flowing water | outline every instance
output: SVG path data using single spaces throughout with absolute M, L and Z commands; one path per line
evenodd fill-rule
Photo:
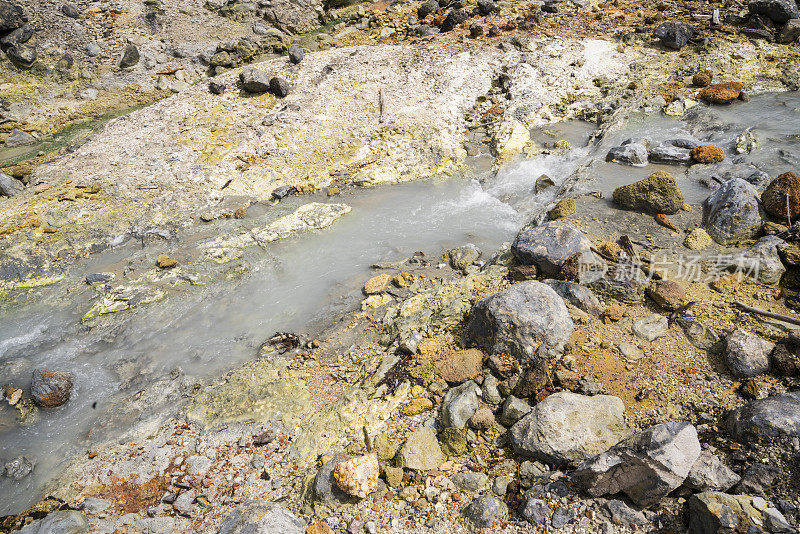
M 251 268 L 240 277 L 190 288 L 165 300 L 116 314 L 115 320 L 90 327 L 79 321 L 92 302 L 93 291 L 80 280 L 87 274 L 152 261 L 165 244 L 152 241 L 143 247 L 132 240 L 75 266 L 63 282 L 37 291 L 35 298 L 0 308 L 0 384 L 10 383 L 27 388 L 34 367 L 71 371 L 76 376 L 72 399 L 62 408 L 41 411 L 40 420 L 29 427 L 18 426 L 13 408 L 0 407 L 0 460 L 25 455 L 37 464 L 33 474 L 18 482 L 0 477 L 0 514 L 15 513 L 39 499 L 42 487 L 68 458 L 91 447 L 90 433 L 101 419 L 110 420 L 115 404 L 180 366 L 189 377 L 212 378 L 254 357 L 261 343 L 276 331 L 312 332 L 359 305 L 361 287 L 370 274 L 369 265 L 378 261 L 401 260 L 420 250 L 435 258 L 446 248 L 472 242 L 488 253 L 513 238 L 517 230 L 541 210 L 579 166 L 595 161 L 583 190 L 602 190 L 607 196 L 615 187 L 642 178 L 662 166 L 628 167 L 602 161 L 609 148 L 629 137 L 648 136 L 653 142 L 688 133 L 722 147 L 733 157 L 732 140 L 746 128 L 752 127 L 762 144 L 754 153 L 730 158 L 736 165 L 723 164 L 703 170 L 723 175 L 752 164 L 774 176 L 791 168 L 797 170 L 800 99 L 795 93 L 755 97 L 751 102 L 716 108 L 699 107 L 685 118 L 633 117 L 624 128 L 588 146 L 593 127 L 584 123 L 559 124 L 534 134 L 536 140 L 568 139 L 573 148 L 564 155 L 544 155 L 517 162 L 496 173 L 476 170 L 467 177 L 437 179 L 357 191 L 334 200 L 352 205 L 353 211 L 320 232 L 298 235 L 245 255 Z M 692 169 L 663 166 L 676 175 L 689 203 L 701 201 L 709 192 Z M 270 216 L 289 212 L 308 198 L 292 198 L 263 211 Z M 557 185 L 536 195 L 535 181 L 546 173 Z M 122 433 L 127 423 L 119 420 L 114 431 Z M 223 225 L 242 224 L 226 220 Z

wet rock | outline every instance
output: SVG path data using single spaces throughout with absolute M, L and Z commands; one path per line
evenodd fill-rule
M 10 136 L 6 138 L 5 143 L 6 147 L 14 147 L 28 145 L 35 143 L 38 140 L 34 136 L 27 132 L 19 130 L 14 130 Z
M 278 77 L 272 77 L 269 83 L 270 91 L 276 96 L 280 98 L 285 98 L 289 94 L 290 88 L 289 84 L 285 79 Z
M 707 451 L 703 451 L 693 466 L 688 475 L 684 485 L 690 488 L 699 491 L 727 491 L 738 483 L 741 477 L 722 463 L 717 456 Z
M 628 438 L 606 451 L 582 463 L 573 474 L 573 480 L 588 491 L 593 496 L 612 495 L 623 492 L 638 506 L 645 507 L 652 506 L 683 483 L 699 456 L 701 451 L 696 429 L 691 424 L 682 422 L 667 422 L 647 429 Z
M 529 403 L 512 395 L 507 397 L 503 404 L 501 414 L 499 418 L 500 423 L 507 427 L 511 427 L 531 411 L 531 407 Z
M 658 314 L 652 314 L 634 322 L 632 326 L 633 333 L 639 338 L 645 341 L 651 342 L 667 333 L 668 329 L 668 322 L 667 318 Z
M 90 524 L 84 515 L 74 510 L 52 512 L 42 519 L 32 522 L 24 528 L 17 534 L 80 534 L 90 531 Z
M 442 415 L 442 422 L 447 426 L 457 428 L 464 428 L 469 420 L 479 407 L 478 397 L 480 390 L 475 382 L 471 380 L 456 387 L 450 389 L 445 396 L 442 405 L 441 413 Z
M 611 396 L 601 395 L 590 397 L 567 392 L 559 392 L 549 396 L 537 405 L 525 416 L 512 427 L 509 433 L 511 443 L 517 453 L 555 464 L 561 464 L 579 461 L 604 451 L 630 434 L 624 420 L 624 406 L 621 399 Z
M 461 472 L 452 476 L 451 479 L 455 486 L 460 490 L 472 493 L 480 492 L 488 483 L 489 478 L 486 474 L 479 472 Z
M 780 220 L 786 220 L 788 215 L 792 220 L 796 220 L 800 213 L 800 179 L 794 172 L 786 172 L 775 178 L 767 187 L 761 195 L 762 204 L 765 211 L 770 215 Z
M 549 521 L 553 513 L 552 509 L 548 506 L 546 501 L 526 493 L 526 499 L 519 511 L 519 514 L 532 525 L 544 525 Z
M 289 510 L 278 504 L 260 501 L 246 501 L 241 504 L 223 520 L 219 530 L 219 534 L 270 534 L 279 532 L 283 534 L 304 534 L 306 526 L 304 522 L 293 514 Z
M 61 10 L 64 15 L 70 18 L 76 19 L 80 17 L 80 13 L 75 5 L 70 3 L 67 3 L 62 6 Z
M 727 364 L 734 376 L 741 377 L 750 377 L 768 373 L 770 365 L 770 354 L 776 345 L 756 335 L 747 332 L 741 329 L 737 329 L 726 338 L 725 356 Z
M 708 145 L 699 145 L 690 150 L 690 155 L 693 161 L 703 164 L 716 163 L 723 161 L 725 156 L 723 150 L 719 147 Z
M 800 18 L 800 14 L 796 3 L 791 0 L 753 0 L 748 3 L 748 9 L 751 14 L 759 15 L 763 15 L 775 22 L 779 24 L 784 24 L 791 20 Z
M 69 400 L 73 385 L 72 381 L 73 377 L 72 373 L 60 371 L 49 371 L 41 369 L 37 369 L 33 371 L 31 383 L 31 397 L 39 406 L 48 407 L 54 407 L 61 406 Z
M 249 93 L 262 93 L 270 91 L 270 78 L 266 73 L 258 69 L 249 68 L 240 73 L 240 81 L 244 90 Z
M 695 228 L 689 233 L 684 241 L 684 246 L 691 250 L 701 250 L 713 244 L 713 241 L 706 230 L 699 228 Z
M 653 31 L 653 36 L 661 40 L 662 44 L 668 48 L 678 50 L 687 44 L 694 34 L 694 27 L 687 23 L 669 21 L 661 24 Z
M 702 89 L 698 94 L 698 98 L 714 104 L 728 104 L 739 98 L 743 88 L 742 84 L 737 82 L 728 82 L 726 83 L 712 84 Z
M 570 216 L 575 213 L 576 209 L 575 200 L 571 198 L 565 198 L 558 201 L 554 207 L 547 212 L 551 220 L 555 220 Z
M 528 281 L 515 284 L 509 288 L 482 299 L 473 306 L 466 329 L 466 337 L 491 354 L 510 354 L 522 362 L 529 361 L 537 355 L 547 357 L 560 354 L 573 331 L 573 324 L 563 300 L 548 286 L 536 281 Z
M 303 48 L 297 45 L 292 45 L 287 48 L 288 57 L 291 63 L 295 64 L 299 64 L 304 58 L 305 52 Z
M 315 476 L 313 483 L 314 496 L 316 500 L 333 507 L 353 501 L 353 497 L 345 492 L 337 485 L 334 473 L 337 466 L 341 463 L 350 459 L 345 455 L 339 454 L 324 463 Z
M 472 522 L 472 524 L 479 528 L 489 528 L 495 521 L 499 521 L 507 516 L 508 512 L 506 505 L 498 499 L 489 495 L 476 498 L 464 510 L 465 517 Z
M 762 498 L 745 495 L 731 495 L 719 492 L 703 492 L 692 496 L 689 500 L 689 534 L 708 534 L 726 532 L 752 532 L 751 525 L 758 524 L 764 524 L 762 510 L 767 510 L 767 503 Z
M 606 157 L 606 161 L 626 164 L 634 166 L 645 166 L 648 162 L 648 152 L 646 146 L 637 142 L 629 142 L 613 148 L 609 151 Z
M 658 305 L 666 310 L 673 311 L 688 303 L 688 297 L 683 286 L 676 282 L 667 280 L 657 280 L 650 283 L 646 291 L 647 295 Z
M 465 381 L 479 377 L 481 373 L 484 356 L 480 350 L 476 349 L 467 349 L 452 352 L 440 359 L 434 362 L 434 370 L 435 374 L 450 383 L 459 384 Z
M 703 202 L 703 226 L 711 237 L 717 242 L 723 245 L 733 245 L 745 240 L 751 239 L 759 234 L 764 223 L 763 210 L 756 189 L 749 183 L 739 178 L 734 178 L 724 183 Z
M 762 399 L 755 400 L 733 411 L 726 419 L 725 423 L 726 427 L 733 437 L 739 441 L 745 443 L 762 439 L 783 436 L 800 437 L 800 392 L 795 391 L 776 395 Z
M 135 66 L 139 62 L 140 58 L 140 54 L 138 48 L 133 44 L 128 44 L 125 48 L 121 57 L 119 63 L 120 68 L 129 68 Z
M 19 456 L 3 464 L 5 476 L 15 481 L 19 481 L 28 476 L 34 470 L 34 463 L 24 456 Z
M 678 212 L 684 204 L 684 198 L 672 175 L 663 171 L 657 171 L 646 178 L 637 182 L 617 188 L 613 193 L 613 198 L 617 205 L 625 209 L 649 212 L 655 214 L 673 214 Z
M 8 175 L 0 173 L 0 196 L 6 196 L 11 197 L 22 192 L 24 189 L 22 182 Z
M 467 20 L 469 17 L 467 13 L 462 9 L 453 9 L 448 13 L 446 17 L 442 23 L 440 28 L 441 32 L 447 32 L 451 31 L 456 27 Z
M 470 267 L 481 257 L 482 253 L 478 247 L 472 244 L 468 244 L 450 250 L 447 254 L 450 265 L 452 268 L 466 272 L 469 267 Z
M 337 464 L 334 470 L 334 477 L 339 488 L 348 494 L 360 498 L 364 498 L 369 494 L 377 490 L 378 486 L 379 467 L 377 454 L 371 453 L 359 457 L 347 460 Z
M 675 165 L 691 164 L 691 155 L 689 149 L 669 144 L 661 144 L 651 149 L 649 156 L 652 163 L 659 163 Z
M 621 262 L 610 266 L 605 276 L 590 284 L 589 287 L 596 293 L 602 296 L 611 298 L 628 303 L 636 303 L 641 302 L 644 297 L 646 289 L 649 284 L 649 279 L 636 265 Z
M 396 461 L 398 467 L 419 471 L 427 471 L 433 469 L 437 469 L 446 459 L 441 449 L 434 430 L 426 427 L 422 427 L 409 434 L 405 442 L 399 452 Z
M 707 69 L 698 72 L 693 75 L 692 82 L 695 86 L 701 87 L 705 87 L 711 84 L 713 80 L 713 72 Z
M 625 527 L 636 526 L 643 526 L 649 523 L 642 512 L 632 508 L 620 500 L 613 499 L 606 502 L 605 507 L 611 516 L 612 522 Z
M 591 282 L 604 272 L 605 264 L 597 258 L 591 250 L 592 244 L 590 240 L 569 221 L 552 221 L 539 226 L 527 226 L 520 231 L 512 244 L 512 252 L 519 262 L 528 265 L 535 265 L 541 273 L 548 277 L 557 277 L 560 273 L 563 266 L 567 260 L 577 254 L 584 271 L 581 276 L 581 281 L 585 283 Z

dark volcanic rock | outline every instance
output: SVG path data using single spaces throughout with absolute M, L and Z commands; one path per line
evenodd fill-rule
M 5 49 L 9 47 L 25 43 L 31 38 L 34 32 L 33 27 L 29 24 L 25 24 L 22 26 L 14 30 L 0 39 L 0 48 Z
M 694 34 L 694 27 L 687 23 L 669 21 L 661 24 L 657 27 L 653 33 L 654 37 L 658 37 L 666 47 L 677 50 L 681 48 L 687 44 Z
M 64 15 L 70 18 L 76 19 L 80 17 L 80 13 L 75 5 L 70 3 L 67 3 L 62 6 L 61 10 Z
M 290 88 L 288 82 L 282 78 L 278 77 L 272 77 L 269 82 L 270 90 L 274 95 L 280 98 L 286 97 L 289 93 Z
M 16 3 L 5 0 L 0 0 L 0 36 L 4 35 L 22 26 L 27 20 L 21 7 Z
M 289 59 L 291 63 L 295 64 L 299 64 L 303 60 L 305 53 L 304 49 L 297 45 L 290 45 L 287 50 Z
M 439 9 L 439 5 L 437 0 L 427 0 L 421 4 L 417 11 L 417 15 L 420 20 L 424 19 L 429 15 L 435 12 Z
M 592 243 L 580 230 L 568 221 L 558 220 L 538 226 L 526 226 L 518 234 L 512 245 L 512 253 L 522 263 L 526 265 L 535 265 L 543 275 L 550 277 L 555 277 L 559 275 L 564 264 L 575 255 L 579 255 L 582 272 L 579 280 L 586 283 L 596 280 L 605 272 L 606 265 L 591 251 Z
M 461 9 L 452 9 L 448 14 L 441 26 L 441 32 L 447 32 L 451 31 L 460 24 L 464 22 L 469 18 L 467 13 Z
M 209 84 L 209 91 L 213 94 L 217 95 L 222 94 L 227 90 L 227 85 L 219 81 L 213 80 Z
M 794 172 L 786 172 L 776 177 L 767 187 L 762 193 L 761 198 L 764 209 L 768 214 L 780 220 L 786 220 L 788 214 L 794 221 L 800 214 L 800 179 Z
M 240 80 L 245 91 L 251 93 L 263 93 L 270 90 L 270 80 L 267 74 L 259 69 L 250 68 L 240 73 Z
M 622 163 L 637 166 L 645 166 L 648 162 L 648 153 L 647 149 L 642 143 L 632 142 L 612 148 L 608 153 L 605 161 Z
M 128 44 L 125 48 L 121 57 L 119 64 L 120 68 L 129 68 L 135 66 L 139 62 L 140 58 L 140 54 L 138 48 L 133 44 Z
M 751 14 L 765 15 L 778 24 L 782 24 L 786 23 L 790 20 L 800 18 L 800 14 L 797 6 L 794 0 L 754 0 L 748 3 L 748 9 Z
M 755 400 L 733 411 L 726 420 L 726 425 L 728 430 L 734 438 L 741 442 L 781 436 L 800 437 L 800 391 L 795 391 L 761 399 Z
M 33 372 L 31 384 L 31 398 L 39 405 L 45 407 L 54 407 L 61 406 L 69 400 L 73 385 L 72 380 L 73 376 L 71 373 L 59 371 L 52 372 L 41 369 L 37 369 Z
M 25 44 L 18 44 L 7 49 L 6 53 L 10 60 L 18 67 L 24 69 L 30 68 L 36 60 L 38 56 L 36 48 L 31 45 Z

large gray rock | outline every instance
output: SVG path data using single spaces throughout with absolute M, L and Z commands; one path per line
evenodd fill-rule
M 551 395 L 537 405 L 510 429 L 510 440 L 515 452 L 555 464 L 578 462 L 605 451 L 631 433 L 624 421 L 624 403 L 617 397 L 604 395 L 584 396 L 569 392 L 560 392 Z
M 765 284 L 777 284 L 786 270 L 778 254 L 777 246 L 783 244 L 783 240 L 775 236 L 764 236 L 752 247 L 746 251 L 727 257 L 723 256 L 716 266 L 720 268 L 747 274 Z
M 728 430 L 734 438 L 743 443 L 764 438 L 770 438 L 783 436 L 800 437 L 800 390 L 755 400 L 733 411 L 727 418 L 725 422 Z
M 548 286 L 537 281 L 527 281 L 515 284 L 509 288 L 482 299 L 473 306 L 466 329 L 467 338 L 491 354 L 509 354 L 524 362 L 531 360 L 538 356 L 545 358 L 560 354 L 573 331 L 574 327 L 565 304 L 561 297 Z
M 438 468 L 441 464 L 445 462 L 446 458 L 441 449 L 434 430 L 427 427 L 423 427 L 416 430 L 408 435 L 406 441 L 401 448 L 396 459 L 398 467 L 420 471 L 426 471 Z
M 649 428 L 628 438 L 606 451 L 582 463 L 573 474 L 573 480 L 594 496 L 612 495 L 623 492 L 638 506 L 648 507 L 657 503 L 664 497 L 682 484 L 699 457 L 701 450 L 695 426 L 684 422 L 667 422 Z
M 591 251 L 592 243 L 582 232 L 570 222 L 562 220 L 548 222 L 539 226 L 526 226 L 518 234 L 512 244 L 512 253 L 523 264 L 536 266 L 543 275 L 550 277 L 558 276 L 564 263 L 572 256 L 578 254 L 580 259 L 581 269 L 580 282 L 589 283 L 602 275 L 606 268 L 605 263 L 601 260 Z
M 764 15 L 779 24 L 783 24 L 793 19 L 800 18 L 800 14 L 798 11 L 798 7 L 794 0 L 752 0 L 748 5 L 748 9 L 751 14 Z
M 18 534 L 81 534 L 89 531 L 90 525 L 85 516 L 76 511 L 59 511 L 51 513 L 42 519 L 33 522 L 18 532 Z
M 652 148 L 649 155 L 651 162 L 656 163 L 678 165 L 688 164 L 691 163 L 691 157 L 689 149 L 669 144 L 661 144 Z
M 244 501 L 225 518 L 220 527 L 219 534 L 272 534 L 276 533 L 287 534 L 305 534 L 306 523 L 298 518 L 287 509 L 279 504 L 259 501 Z
M 591 290 L 587 287 L 574 282 L 550 279 L 543 282 L 549 286 L 560 296 L 567 302 L 587 313 L 594 316 L 598 316 L 603 312 L 603 307 L 598 299 Z
M 494 496 L 487 495 L 479 497 L 474 500 L 465 508 L 464 513 L 465 517 L 471 521 L 477 528 L 489 528 L 496 520 L 500 520 L 506 517 L 508 513 L 506 505 Z
M 647 149 L 643 144 L 636 142 L 629 142 L 613 148 L 609 151 L 606 157 L 606 161 L 626 164 L 636 166 L 645 166 L 648 162 L 648 153 Z
M 0 173 L 0 195 L 5 196 L 11 197 L 23 191 L 24 187 L 22 183 L 11 176 L 4 174 Z
M 249 93 L 262 93 L 270 91 L 270 77 L 265 72 L 258 69 L 249 68 L 240 73 L 240 81 L 244 90 Z
M 692 467 L 685 482 L 685 485 L 697 491 L 726 491 L 734 486 L 740 481 L 741 477 L 729 468 L 715 455 L 707 451 L 702 451 L 699 458 Z
M 480 389 L 474 381 L 470 380 L 458 386 L 450 389 L 446 394 L 443 400 L 441 411 L 443 423 L 447 426 L 458 428 L 464 428 L 469 420 L 479 407 L 479 399 Z
M 723 245 L 733 245 L 745 240 L 751 239 L 758 235 L 762 228 L 764 220 L 764 212 L 756 189 L 749 183 L 739 178 L 734 178 L 724 183 L 703 202 L 703 226 L 714 240 Z
M 738 377 L 751 377 L 767 373 L 770 367 L 770 356 L 775 346 L 772 342 L 740 329 L 737 329 L 727 337 L 725 355 L 726 361 L 733 374 Z

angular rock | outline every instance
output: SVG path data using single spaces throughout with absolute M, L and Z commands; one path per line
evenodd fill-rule
M 34 46 L 27 44 L 17 44 L 6 49 L 6 53 L 8 57 L 18 68 L 25 69 L 31 68 L 36 61 L 38 54 L 36 49 Z
M 554 290 L 562 299 L 589 314 L 597 317 L 603 312 L 603 307 L 598 299 L 590 289 L 577 283 L 573 282 L 550 279 L 543 282 Z
M 24 25 L 27 20 L 21 6 L 14 2 L 6 0 L 2 0 L 0 3 L 0 34 L 7 34 Z
M 673 311 L 685 305 L 688 301 L 688 297 L 683 286 L 676 282 L 667 280 L 655 280 L 649 285 L 646 291 L 648 296 L 661 307 L 666 310 Z
M 436 469 L 444 463 L 446 458 L 441 449 L 434 430 L 426 427 L 422 427 L 408 435 L 406 441 L 401 448 L 398 454 L 396 461 L 398 467 L 420 471 L 427 471 L 432 469 Z
M 782 239 L 774 236 L 764 236 L 752 247 L 746 251 L 728 257 L 722 256 L 715 267 L 749 275 L 764 284 L 773 285 L 779 282 L 786 269 L 779 256 L 778 247 L 784 243 Z
M 638 506 L 647 507 L 657 503 L 670 492 L 682 484 L 700 455 L 701 450 L 696 430 L 691 424 L 682 422 L 668 422 L 650 428 L 626 439 L 610 449 L 582 463 L 573 474 L 573 480 L 594 496 L 611 495 L 623 492 Z
M 8 175 L 0 173 L 0 195 L 11 197 L 22 192 L 24 188 L 22 182 Z
M 642 301 L 650 281 L 637 265 L 629 263 L 621 262 L 610 266 L 605 276 L 590 284 L 589 287 L 596 293 L 604 297 L 611 298 L 627 303 L 637 303 Z
M 280 98 L 285 98 L 289 94 L 290 88 L 288 82 L 282 78 L 278 77 L 271 77 L 269 84 L 270 91 L 276 96 Z
M 658 171 L 640 181 L 617 188 L 613 193 L 613 198 L 616 204 L 625 209 L 648 212 L 654 214 L 673 214 L 678 212 L 684 204 L 684 198 L 672 175 L 663 171 Z
M 314 479 L 313 484 L 314 495 L 315 499 L 329 506 L 333 507 L 353 501 L 353 497 L 342 490 L 336 482 L 334 473 L 337 466 L 350 458 L 343 454 L 338 454 L 323 464 L 323 465 L 318 471 Z
M 738 328 L 726 338 L 725 360 L 735 377 L 751 377 L 767 373 L 770 366 L 770 355 L 775 347 L 774 343 Z
M 787 22 L 779 34 L 778 38 L 778 42 L 786 44 L 796 42 L 800 37 L 800 19 L 793 19 Z
M 692 496 L 689 500 L 689 533 L 694 534 L 713 534 L 725 532 L 751 532 L 749 527 L 754 524 L 763 524 L 761 509 L 766 509 L 766 503 L 763 499 L 746 495 L 730 495 L 719 492 L 703 492 Z
M 244 90 L 249 93 L 262 93 L 270 91 L 270 78 L 266 73 L 260 70 L 252 68 L 249 68 L 240 73 L 240 81 Z
M 41 519 L 31 523 L 17 533 L 20 534 L 81 534 L 86 532 L 90 532 L 90 523 L 83 514 L 73 510 L 65 510 L 51 513 Z
M 0 48 L 5 49 L 28 42 L 33 35 L 34 31 L 33 27 L 29 24 L 24 24 L 24 25 L 14 30 L 8 34 L 0 38 Z M 2 35 L 1 31 L 0 35 Z
M 73 377 L 72 373 L 60 371 L 53 372 L 41 369 L 34 369 L 31 382 L 31 398 L 39 405 L 45 407 L 54 407 L 61 406 L 69 400 L 73 385 L 72 381 Z
M 439 9 L 439 4 L 437 0 L 427 0 L 421 4 L 417 11 L 417 15 L 420 20 L 425 19 L 429 15 L 435 12 Z
M 770 215 L 780 220 L 786 221 L 788 215 L 794 222 L 800 214 L 800 179 L 794 172 L 786 172 L 776 177 L 767 187 L 761 195 L 762 204 L 765 211 Z
M 509 427 L 515 424 L 523 417 L 531 411 L 531 406 L 525 401 L 512 396 L 508 396 L 503 404 L 501 414 L 498 421 L 505 426 Z
M 645 341 L 651 342 L 667 333 L 668 329 L 668 322 L 667 318 L 658 314 L 652 314 L 633 323 L 632 328 L 633 333 L 639 338 Z
M 776 395 L 762 399 L 755 400 L 735 410 L 726 418 L 725 423 L 727 429 L 736 440 L 745 443 L 757 440 L 784 436 L 795 437 L 800 437 L 800 390 Z
M 753 0 L 748 3 L 748 9 L 751 14 L 759 15 L 763 15 L 775 22 L 779 24 L 785 24 L 791 20 L 800 18 L 797 4 L 792 0 Z
M 526 265 L 535 265 L 541 273 L 549 277 L 556 277 L 560 274 L 562 267 L 568 259 L 577 254 L 582 268 L 580 282 L 589 282 L 598 277 L 605 271 L 605 264 L 591 252 L 592 243 L 586 236 L 571 223 L 567 221 L 552 221 L 539 226 L 527 226 L 518 233 L 512 245 L 512 253 L 522 263 Z
M 694 34 L 694 27 L 687 23 L 669 21 L 661 24 L 657 27 L 653 33 L 654 37 L 659 38 L 664 46 L 673 49 L 678 50 L 687 44 Z
M 6 147 L 15 147 L 19 146 L 28 145 L 35 143 L 37 139 L 29 133 L 19 130 L 14 130 L 10 136 L 6 138 L 5 143 Z
M 783 470 L 775 466 L 758 463 L 755 463 L 747 468 L 743 474 L 739 483 L 735 489 L 735 493 L 740 494 L 765 494 L 780 481 L 784 474 Z
M 649 523 L 642 512 L 632 508 L 620 500 L 613 499 L 606 502 L 605 507 L 611 516 L 612 522 L 625 527 L 636 526 L 643 526 Z
M 443 423 L 447 426 L 457 428 L 464 428 L 479 406 L 478 396 L 481 390 L 474 381 L 470 380 L 458 386 L 450 389 L 446 394 L 442 402 L 441 414 Z
M 28 476 L 34 470 L 34 463 L 24 456 L 19 456 L 7 462 L 3 465 L 5 476 L 15 481 L 19 481 Z
M 120 68 L 129 68 L 135 66 L 139 62 L 140 58 L 140 54 L 138 48 L 133 44 L 128 44 L 125 48 L 121 57 L 119 63 Z
M 209 84 L 209 90 L 212 94 L 219 95 L 224 93 L 227 89 L 227 85 L 221 82 L 213 80 Z
M 303 60 L 305 53 L 303 48 L 297 45 L 292 45 L 287 48 L 288 57 L 291 63 L 295 64 L 299 64 Z
M 653 163 L 658 163 L 676 165 L 682 165 L 691 163 L 691 155 L 689 149 L 667 144 L 662 144 L 652 148 L 650 152 L 650 161 Z
M 492 374 L 487 374 L 484 379 L 482 386 L 481 384 L 482 392 L 482 400 L 488 404 L 492 405 L 496 405 L 502 402 L 502 397 L 498 389 L 499 380 Z
M 609 151 L 606 157 L 606 161 L 626 164 L 634 166 L 645 166 L 648 162 L 648 153 L 647 149 L 643 144 L 635 142 L 631 142 L 613 148 Z
M 559 392 L 549 396 L 537 405 L 510 429 L 510 440 L 516 453 L 536 458 L 557 465 L 580 461 L 606 450 L 630 434 L 624 420 L 624 403 L 617 397 L 602 395 L 589 397 L 568 392 Z
M 526 492 L 526 499 L 523 505 L 519 510 L 519 514 L 532 525 L 544 525 L 552 518 L 553 511 L 543 499 L 537 498 L 532 495 L 528 496 Z
M 493 523 L 506 517 L 508 513 L 506 505 L 498 499 L 489 495 L 476 498 L 464 510 L 465 517 L 473 523 L 477 528 L 486 528 L 491 527 Z
M 339 488 L 348 494 L 360 498 L 364 498 L 369 494 L 377 490 L 378 486 L 379 467 L 377 454 L 371 453 L 355 458 L 350 459 L 337 464 L 334 470 L 334 477 Z
M 448 252 L 448 259 L 451 266 L 454 269 L 465 271 L 479 259 L 482 253 L 478 247 L 472 244 L 468 244 L 463 246 L 452 249 Z
M 573 324 L 563 300 L 548 286 L 536 281 L 528 281 L 515 284 L 509 288 L 482 299 L 473 306 L 466 329 L 466 337 L 490 354 L 510 354 L 522 362 L 527 362 L 537 356 L 548 357 L 562 353 L 565 344 L 573 332 Z
M 727 491 L 738 483 L 741 477 L 721 462 L 718 457 L 706 451 L 702 451 L 698 459 L 692 467 L 685 482 L 686 487 L 699 491 Z
M 261 501 L 246 501 L 241 504 L 223 520 L 218 534 L 272 534 L 280 532 L 282 534 L 305 534 L 306 524 L 287 509 L 278 504 Z
M 756 190 L 751 184 L 739 178 L 734 178 L 724 183 L 703 202 L 703 225 L 707 232 L 716 242 L 727 246 L 736 244 L 742 241 L 751 239 L 760 233 L 764 221 L 763 210 Z

